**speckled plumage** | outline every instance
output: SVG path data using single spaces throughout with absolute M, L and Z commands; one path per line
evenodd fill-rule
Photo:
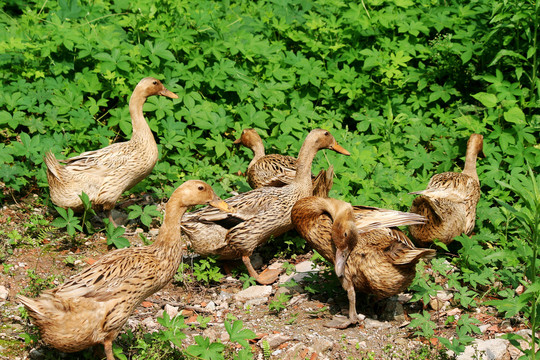
M 225 203 L 215 195 L 210 186 L 202 181 L 190 180 L 175 190 L 166 206 L 165 218 L 157 239 L 151 246 L 119 249 L 105 255 L 95 263 L 54 289 L 44 291 L 38 298 L 32 299 L 22 296 L 18 297 L 39 329 L 43 340 L 50 345 L 64 352 L 75 352 L 97 344 L 104 344 L 108 360 L 113 360 L 112 343 L 133 311 L 144 299 L 160 289 L 170 281 L 176 272 L 181 261 L 183 244 L 180 231 L 180 221 L 188 205 L 207 204 L 228 209 Z
M 465 165 L 463 173 L 447 172 L 434 175 L 430 180 L 426 190 L 411 193 L 421 195 L 414 199 L 410 211 L 425 216 L 429 221 L 425 224 L 410 226 L 411 235 L 419 246 L 427 246 L 437 239 L 446 244 L 450 243 L 455 237 L 464 233 L 470 235 L 475 227 L 476 207 L 480 197 L 480 185 L 476 169 L 477 154 L 483 150 L 483 136 L 478 134 L 472 134 L 468 142 Z
M 243 130 L 241 136 L 233 142 L 236 144 L 240 144 L 252 150 L 254 155 L 248 166 L 246 173 L 246 178 L 248 183 L 252 189 L 256 189 L 265 186 L 281 187 L 290 184 L 295 178 L 297 166 L 297 159 L 291 156 L 276 154 L 265 155 L 265 149 L 261 138 L 258 134 L 255 129 L 248 128 Z M 326 173 L 330 170 L 321 170 L 316 177 L 312 177 L 313 187 L 313 195 L 323 197 L 327 196 L 333 184 L 333 178 Z
M 352 206 L 348 203 L 331 198 L 307 197 L 298 201 L 293 207 L 291 217 L 295 228 L 304 239 L 327 260 L 335 264 L 336 273 L 348 294 L 349 302 L 349 319 L 353 322 L 357 321 L 355 290 L 368 294 L 373 294 L 379 299 L 385 298 L 400 293 L 410 285 L 415 275 L 415 265 L 422 258 L 432 258 L 436 251 L 429 249 L 417 249 L 402 231 L 390 227 L 423 223 L 426 219 L 416 214 L 362 206 Z
M 132 120 L 133 132 L 131 139 L 127 142 L 115 143 L 99 150 L 89 151 L 68 159 L 58 161 L 52 152 L 47 152 L 44 159 L 47 167 L 47 174 L 52 202 L 58 206 L 82 211 L 82 202 L 79 197 L 82 192 L 86 193 L 95 208 L 110 211 L 123 192 L 131 188 L 147 176 L 152 170 L 158 158 L 158 149 L 152 133 L 143 115 L 143 106 L 148 96 L 159 95 L 177 99 L 177 96 L 165 88 L 159 80 L 149 77 L 141 80 L 136 87 L 130 99 L 129 108 Z
M 253 269 L 249 261 L 249 257 L 255 248 L 268 240 L 272 236 L 278 236 L 291 229 L 292 225 L 290 215 L 291 210 L 296 201 L 304 197 L 312 195 L 311 164 L 318 150 L 326 148 L 348 155 L 347 151 L 337 144 L 334 138 L 328 131 L 317 129 L 310 132 L 301 148 L 298 159 L 298 169 L 294 180 L 291 184 L 281 187 L 263 187 L 237 195 L 225 200 L 236 212 L 232 214 L 226 214 L 214 209 L 206 208 L 187 214 L 182 225 L 182 230 L 186 235 L 194 251 L 203 255 L 218 255 L 225 259 L 242 258 L 251 275 L 261 283 L 265 283 Z

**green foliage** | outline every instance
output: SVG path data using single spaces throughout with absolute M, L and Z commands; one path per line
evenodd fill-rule
M 60 217 L 55 219 L 50 225 L 60 228 L 66 228 L 67 233 L 71 236 L 75 235 L 76 230 L 83 231 L 81 226 L 79 217 L 75 216 L 73 210 L 69 208 L 67 210 L 60 207 L 55 207 Z
M 28 296 L 33 297 L 37 296 L 44 290 L 51 288 L 55 286 L 55 280 L 62 280 L 60 276 L 52 275 L 46 277 L 42 277 L 33 269 L 27 269 L 27 276 L 29 279 L 29 284 L 24 289 L 21 293 Z
M 274 300 L 270 301 L 269 305 L 268 306 L 270 311 L 272 311 L 276 313 L 280 313 L 283 310 L 287 308 L 288 303 L 291 298 L 291 296 L 284 293 L 280 293 L 279 295 L 274 297 Z
M 224 275 L 220 271 L 216 258 L 212 257 L 208 257 L 206 258 L 199 258 L 193 265 L 193 274 L 197 281 L 202 281 L 207 285 L 211 282 L 219 282 Z
M 123 248 L 131 246 L 129 240 L 122 236 L 125 232 L 125 228 L 121 227 L 115 227 L 114 224 L 107 219 L 104 220 L 106 225 L 105 229 L 106 231 L 107 245 L 113 245 L 117 248 Z
M 131 211 L 129 212 L 128 219 L 133 219 L 140 218 L 141 222 L 148 228 L 149 228 L 152 221 L 153 217 L 161 216 L 161 213 L 157 209 L 155 205 L 148 205 L 143 208 L 138 205 L 133 205 L 128 207 Z
M 256 285 L 256 280 L 248 274 L 246 273 L 242 273 L 239 278 L 239 279 L 243 284 L 243 289 L 247 289 L 248 287 Z

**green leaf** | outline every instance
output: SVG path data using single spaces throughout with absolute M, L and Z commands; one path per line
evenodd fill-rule
M 517 124 L 525 124 L 525 115 L 521 109 L 517 107 L 514 107 L 503 113 L 506 121 Z
M 480 92 L 473 95 L 472 96 L 480 102 L 486 107 L 488 108 L 492 108 L 496 106 L 498 102 L 497 97 L 496 95 L 488 93 L 482 92 Z

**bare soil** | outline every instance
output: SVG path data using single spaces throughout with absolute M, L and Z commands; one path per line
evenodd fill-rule
M 193 343 L 193 335 L 204 335 L 215 341 L 228 342 L 223 323 L 226 318 L 233 316 L 243 322 L 244 326 L 258 335 L 251 345 L 257 358 L 264 358 L 259 339 L 268 340 L 272 346 L 270 359 L 436 359 L 445 358 L 436 338 L 428 339 L 414 335 L 414 330 L 407 327 L 411 319 L 410 314 L 427 310 L 437 324 L 436 335 L 451 338 L 455 331 L 455 321 L 447 321 L 449 314 L 461 315 L 465 311 L 454 306 L 444 311 L 436 311 L 421 302 L 409 303 L 407 294 L 373 305 L 369 300 L 359 301 L 358 311 L 368 316 L 363 322 L 342 330 L 324 326 L 337 315 L 348 315 L 346 294 L 338 288 L 330 289 L 328 293 L 309 294 L 302 287 L 286 288 L 273 284 L 270 297 L 254 299 L 247 303 L 236 300 L 234 295 L 242 290 L 242 283 L 233 276 L 227 275 L 219 282 L 207 286 L 199 282 L 171 283 L 142 303 L 128 321 L 126 328 L 151 332 L 161 327 L 155 320 L 166 308 L 179 311 L 186 316 L 186 322 L 193 325 L 186 332 L 189 336 L 182 342 L 186 346 Z M 4 206 L 0 211 L 0 266 L 0 286 L 7 288 L 7 299 L 0 298 L 0 359 L 72 359 L 93 357 L 92 352 L 73 354 L 62 354 L 40 342 L 27 344 L 24 339 L 25 333 L 36 334 L 36 329 L 28 320 L 22 318 L 16 298 L 19 293 L 35 296 L 44 288 L 60 284 L 68 277 L 80 271 L 109 250 L 103 232 L 89 236 L 77 235 L 74 240 L 62 231 L 30 226 L 38 215 L 52 221 L 53 217 L 46 207 L 37 204 L 32 196 L 25 202 Z M 477 312 L 469 314 L 480 320 L 484 330 L 477 338 L 485 340 L 509 331 L 515 331 L 523 326 L 503 322 L 491 308 L 479 306 Z M 285 309 L 279 312 L 271 311 L 268 304 L 282 292 L 286 292 L 290 297 Z M 310 259 L 311 253 L 293 259 L 280 259 L 296 265 Z M 127 236 L 133 246 L 143 245 L 138 235 Z M 210 319 L 208 324 L 200 326 L 197 320 L 198 314 Z M 155 229 L 143 234 L 150 240 L 157 234 Z M 10 244 L 15 233 L 22 235 L 16 245 Z M 222 272 L 227 272 L 239 263 L 227 263 Z

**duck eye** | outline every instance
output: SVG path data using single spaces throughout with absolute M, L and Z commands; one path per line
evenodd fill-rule
M 198 189 L 199 191 L 203 191 L 204 190 L 204 186 L 200 185 L 199 185 Z
M 155 79 L 153 82 L 153 85 L 157 85 L 158 83 Z
M 325 131 L 324 135 L 327 136 L 329 135 L 329 132 L 327 131 Z

